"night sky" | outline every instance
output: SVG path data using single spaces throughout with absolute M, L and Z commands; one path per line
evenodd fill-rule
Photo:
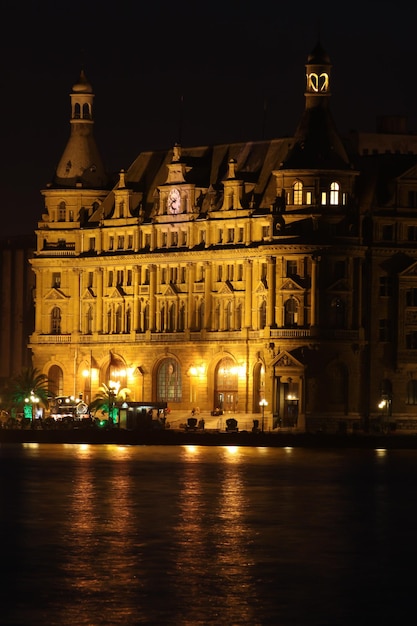
M 287 3 L 269 0 L 201 3 L 168 1 L 107 3 L 95 1 L 76 3 L 4 0 L 0 42 L 2 70 L 2 95 L 0 100 L 2 128 L 1 155 L 1 237 L 32 233 L 44 208 L 40 191 L 52 178 L 70 133 L 70 92 L 83 67 L 96 95 L 94 103 L 95 137 L 108 171 L 125 170 L 142 150 L 169 149 L 178 139 L 185 146 L 274 138 L 293 134 L 304 107 L 305 63 L 319 37 L 333 64 L 331 111 L 340 133 L 353 129 L 374 132 L 378 115 L 406 115 L 409 131 L 417 131 L 417 35 L 417 7 L 400 2 L 360 2 L 344 3 L 303 1 Z

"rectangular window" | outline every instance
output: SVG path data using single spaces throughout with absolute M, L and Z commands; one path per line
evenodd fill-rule
M 57 272 L 53 272 L 55 273 L 52 273 L 52 287 L 55 288 L 60 288 L 61 286 L 61 273 Z
M 89 240 L 89 249 L 90 251 L 94 251 L 95 249 L 95 237 L 90 237 Z
M 409 350 L 417 350 L 417 331 L 412 331 L 406 334 L 406 348 Z
M 107 249 L 112 250 L 114 249 L 114 238 L 115 237 L 111 236 L 109 238 L 109 248 Z
M 310 191 L 306 191 L 306 203 L 307 205 L 311 205 L 312 203 L 312 192 Z
M 167 247 L 167 241 L 168 237 L 167 236 L 167 232 L 163 232 L 162 235 L 162 241 L 161 243 L 162 247 Z
M 262 229 L 262 238 L 264 238 L 264 239 L 269 237 L 269 226 L 263 226 Z
M 118 286 L 122 286 L 123 284 L 124 274 L 123 270 L 117 270 L 117 284 Z
M 325 206 L 326 204 L 327 206 L 327 193 L 323 191 L 322 193 L 321 191 L 321 205 Z
M 132 284 L 132 270 L 130 269 L 128 270 L 127 271 L 127 286 L 131 286 Z
M 128 235 L 127 248 L 129 249 L 133 249 L 133 235 Z
M 218 266 L 217 279 L 218 281 L 222 281 L 222 279 L 223 269 L 221 265 Z
M 238 242 L 240 243 L 244 241 L 244 228 L 240 227 L 238 230 Z
M 92 272 L 88 272 L 87 284 L 88 288 L 92 288 L 93 287 L 93 283 L 94 273 Z
M 166 268 L 162 268 L 161 273 L 161 284 L 166 284 L 167 280 L 167 272 Z
M 406 292 L 406 306 L 409 307 L 416 307 L 417 305 L 417 289 L 415 288 L 411 288 L 413 289 L 408 289 Z
M 111 287 L 113 286 L 113 271 L 109 271 L 108 274 L 108 286 Z
M 123 250 L 124 248 L 124 236 L 118 236 L 118 250 Z
M 233 243 L 234 239 L 234 230 L 233 228 L 229 228 L 228 231 L 228 243 Z
M 223 239 L 223 232 L 220 228 L 218 232 L 218 243 L 222 243 Z
M 262 263 L 261 266 L 261 280 L 267 278 L 267 265 L 266 263 Z
M 243 279 L 243 266 L 242 264 L 238 264 L 237 269 L 237 279 L 238 281 L 242 281 Z
M 74 214 L 73 210 L 69 210 L 69 221 L 72 222 L 74 221 Z
M 185 283 L 186 281 L 186 269 L 183 265 L 180 269 L 180 281 L 181 283 Z
M 297 274 L 297 261 L 295 260 L 290 260 L 286 262 L 286 275 L 287 277 L 296 276 Z
M 178 232 L 175 231 L 171 233 L 171 245 L 175 247 L 178 246 Z
M 151 244 L 151 236 L 148 232 L 146 235 L 145 233 L 145 248 L 150 248 Z
M 381 276 L 379 280 L 379 295 L 382 296 L 392 296 L 392 280 L 390 276 Z
M 174 267 L 175 268 L 170 268 L 170 281 L 172 284 L 176 284 L 178 280 L 178 268 Z
M 187 235 L 186 231 L 181 231 L 181 246 L 185 246 L 184 247 L 187 245 Z
M 416 208 L 417 206 L 417 191 L 411 190 L 408 193 L 408 207 L 412 208 Z

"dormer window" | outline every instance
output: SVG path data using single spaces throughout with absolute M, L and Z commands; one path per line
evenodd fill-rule
M 58 210 L 58 221 L 66 221 L 66 203 L 63 201 L 59 203 Z
M 340 187 L 339 183 L 335 182 L 332 182 L 330 186 L 330 205 L 338 205 L 339 203 L 339 199 Z
M 301 205 L 303 202 L 303 185 L 300 181 L 296 181 L 293 186 L 293 201 L 294 205 Z

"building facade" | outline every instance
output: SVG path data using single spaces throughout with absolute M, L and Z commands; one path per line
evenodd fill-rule
M 34 365 L 51 379 L 51 391 L 59 395 L 76 395 L 89 403 L 102 383 L 127 387 L 130 401 L 167 402 L 174 416 L 196 407 L 208 414 L 219 411 L 237 418 L 240 428 L 250 428 L 254 418 L 262 418 L 264 428 L 292 427 L 311 431 L 389 425 L 417 430 L 417 138 L 401 131 L 340 138 L 331 114 L 331 62 L 319 43 L 308 57 L 306 65 L 305 108 L 293 137 L 265 141 L 195 147 L 173 146 L 171 150 L 141 153 L 127 170 L 112 181 L 105 172 L 93 135 L 93 91 L 83 72 L 73 88 L 71 97 L 70 137 L 51 183 L 42 192 L 46 207 L 36 230 L 37 246 L 31 262 L 36 279 L 34 331 L 29 339 Z

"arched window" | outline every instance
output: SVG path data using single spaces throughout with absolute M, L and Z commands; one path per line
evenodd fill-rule
M 303 185 L 300 181 L 296 181 L 293 186 L 293 201 L 294 205 L 301 205 L 303 202 Z
M 162 305 L 160 311 L 160 330 L 162 333 L 165 329 L 165 305 Z
M 147 303 L 144 308 L 143 325 L 143 330 L 146 331 L 150 328 L 150 320 L 149 307 L 149 303 Z
M 241 330 L 242 326 L 242 304 L 238 304 L 237 308 L 236 309 L 236 330 Z
M 58 221 L 66 221 L 66 203 L 63 201 L 61 201 L 58 206 Z
M 121 333 L 122 331 L 122 309 L 121 305 L 118 305 L 116 309 L 115 316 L 115 332 L 117 333 Z
M 48 390 L 50 394 L 54 396 L 58 396 L 63 395 L 63 371 L 58 365 L 54 365 L 49 368 L 48 375 Z
M 91 113 L 90 106 L 88 103 L 84 103 L 83 106 L 83 119 L 91 119 Z
M 61 311 L 59 307 L 55 307 L 52 309 L 51 316 L 51 334 L 61 334 Z
M 81 117 L 81 107 L 79 103 L 76 103 L 74 107 L 74 118 L 76 119 L 80 119 Z
M 87 310 L 86 317 L 86 334 L 92 334 L 93 330 L 93 310 L 92 306 L 89 306 Z
M 179 331 L 184 331 L 185 329 L 185 306 L 183 302 L 180 307 L 179 313 L 178 328 Z
M 233 318 L 232 320 L 233 312 L 233 307 L 231 302 L 228 302 L 225 307 L 225 330 L 232 330 L 233 328 Z
M 181 372 L 179 364 L 173 359 L 165 359 L 161 364 L 158 370 L 157 377 L 157 401 L 176 402 L 180 402 L 182 397 L 181 382 Z
M 216 371 L 215 380 L 214 403 L 214 409 L 220 409 L 227 413 L 233 413 L 237 410 L 238 404 L 238 369 L 235 362 L 229 357 L 224 357 L 219 363 Z
M 292 296 L 284 303 L 284 326 L 296 326 L 298 322 L 298 303 L 296 299 Z
M 340 187 L 339 183 L 335 182 L 332 182 L 330 186 L 330 205 L 338 205 L 339 203 L 339 199 Z
M 126 314 L 126 333 L 130 333 L 131 331 L 131 310 L 130 305 L 127 309 Z

